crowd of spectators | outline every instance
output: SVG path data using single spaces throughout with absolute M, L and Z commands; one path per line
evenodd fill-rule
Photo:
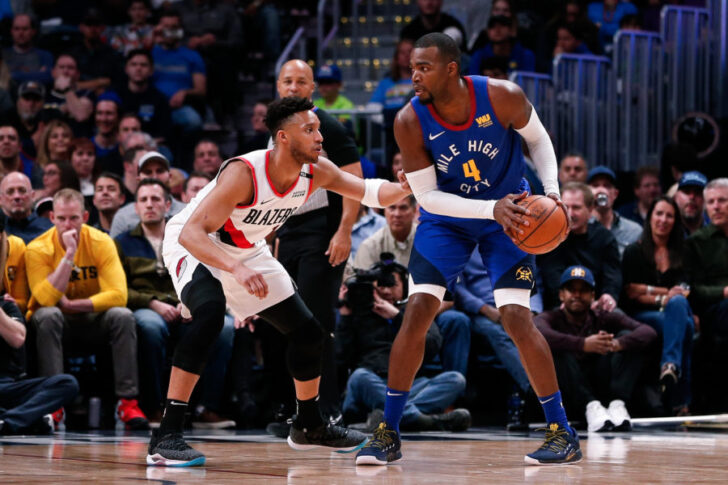
M 251 137 L 238 136 L 237 152 L 224 154 L 204 128 L 227 123 L 242 99 L 235 83 L 245 49 L 258 48 L 266 59 L 274 59 L 280 49 L 279 6 L 270 1 L 238 2 L 203 0 L 160 2 L 130 0 L 122 13 L 110 7 L 69 13 L 54 2 L 8 14 L 0 71 L 0 264 L 3 270 L 0 326 L 0 433 L 49 432 L 87 411 L 91 397 L 102 396 L 107 427 L 115 420 L 130 429 L 143 429 L 158 422 L 175 344 L 186 329 L 186 318 L 160 255 L 166 219 L 178 212 L 215 176 L 226 156 L 268 147 L 269 136 L 263 123 L 268 99 L 252 102 Z M 717 385 L 728 364 L 728 181 L 694 171 L 695 149 L 673 143 L 664 148 L 661 171 L 644 165 L 634 175 L 629 194 L 622 174 L 590 163 L 579 153 L 562 154 L 558 175 L 571 224 L 571 235 L 557 250 L 537 258 L 537 290 L 530 301 L 536 322 L 551 347 L 569 415 L 592 431 L 629 428 L 630 409 L 655 416 L 728 409 L 728 393 Z M 329 420 L 371 429 L 381 417 L 388 356 L 407 301 L 407 266 L 417 225 L 418 207 L 413 196 L 378 212 L 320 193 L 280 230 L 272 247 L 298 284 L 303 298 L 330 333 L 324 356 L 321 405 Z M 517 13 L 514 1 L 494 0 L 488 21 L 473 33 L 444 11 L 441 0 L 417 0 L 418 14 L 402 31 L 388 72 L 370 99 L 382 112 L 389 145 L 386 175 L 394 179 L 402 160 L 390 134 L 394 116 L 411 95 L 409 55 L 418 36 L 437 30 L 452 35 L 468 54 L 462 72 L 504 78 L 514 69 L 545 70 L 558 53 L 604 53 L 618 27 L 654 29 L 661 2 L 566 2 L 552 19 L 536 6 Z M 535 398 L 515 346 L 500 323 L 490 280 L 476 249 L 428 332 L 426 358 L 405 412 L 404 428 L 462 430 L 472 424 L 482 392 L 501 393 L 509 427 L 514 430 L 528 422 L 527 407 Z M 264 320 L 227 318 L 194 400 L 192 426 L 213 428 L 262 426 L 273 420 L 272 433 L 286 435 L 293 397 L 281 358 L 281 339 Z M 313 70 L 301 60 L 287 63 L 277 76 L 278 95 L 315 98 L 327 155 L 346 171 L 362 176 L 356 140 L 360 134 L 349 118 L 326 115 L 325 110 L 350 107 L 340 69 L 331 64 Z M 478 390 L 472 377 L 482 369 L 505 369 L 503 389 Z M 661 186 L 666 172 L 673 187 Z M 88 378 L 88 368 L 102 379 Z

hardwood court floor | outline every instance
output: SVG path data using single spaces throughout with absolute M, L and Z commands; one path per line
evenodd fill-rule
M 67 433 L 53 437 L 0 437 L 0 484 L 55 484 L 102 483 L 106 485 L 144 482 L 165 484 L 240 483 L 335 484 L 416 484 L 445 483 L 449 485 L 530 483 L 571 484 L 581 483 L 636 484 L 728 483 L 728 434 L 721 433 L 648 431 L 592 436 L 581 441 L 585 460 L 576 465 L 551 467 L 533 467 L 523 465 L 523 455 L 539 445 L 537 433 L 530 437 L 509 435 L 500 431 L 479 429 L 472 432 L 458 434 L 430 433 L 406 435 L 403 460 L 387 467 L 355 467 L 352 455 L 320 451 L 298 452 L 291 449 L 281 440 L 262 435 L 227 432 L 195 432 L 190 441 L 207 456 L 207 465 L 201 468 L 171 469 L 144 466 L 147 441 L 143 434 L 128 435 Z

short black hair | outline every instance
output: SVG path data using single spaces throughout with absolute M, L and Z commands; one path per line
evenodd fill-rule
M 198 171 L 194 171 L 189 174 L 189 176 L 184 180 L 183 185 L 183 192 L 186 192 L 189 182 L 192 178 L 203 178 L 207 180 L 208 182 L 212 180 L 212 177 L 208 174 L 204 172 Z
M 268 106 L 265 122 L 266 126 L 272 135 L 274 136 L 284 123 L 297 113 L 310 110 L 314 108 L 313 104 L 309 99 L 291 96 L 282 98 L 271 103 Z
M 171 193 L 169 187 L 168 187 L 160 181 L 156 179 L 150 178 L 146 178 L 141 180 L 137 186 L 134 194 L 136 200 L 139 191 L 141 187 L 151 185 L 155 185 L 160 187 L 163 189 L 165 200 L 171 200 Z
M 448 35 L 438 32 L 432 32 L 421 37 L 414 43 L 414 48 L 423 48 L 436 47 L 443 58 L 448 62 L 455 62 L 459 69 L 461 66 L 461 52 L 456 42 Z
M 154 66 L 154 60 L 149 50 L 141 48 L 136 48 L 129 51 L 125 59 L 126 64 L 134 57 L 140 55 L 146 57 L 149 62 L 151 66 Z
M 94 181 L 94 186 L 100 178 L 106 178 L 114 180 L 118 185 L 119 191 L 123 193 L 124 189 L 124 184 L 122 178 L 118 174 L 108 171 L 104 171 L 97 176 Z

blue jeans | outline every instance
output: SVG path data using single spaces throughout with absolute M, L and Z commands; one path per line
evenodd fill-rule
M 530 385 L 529 379 L 521 362 L 520 356 L 517 348 L 502 326 L 482 315 L 473 315 L 472 318 L 474 332 L 485 337 L 488 341 L 499 359 L 521 390 L 528 392 Z
M 414 423 L 421 414 L 431 414 L 443 412 L 464 391 L 466 384 L 465 377 L 457 371 L 446 371 L 432 378 L 420 377 L 414 380 L 402 418 L 402 424 Z M 343 412 L 347 414 L 363 415 L 374 409 L 384 409 L 386 388 L 386 380 L 366 368 L 357 368 L 348 379 L 346 396 L 343 405 Z
M 79 388 L 77 381 L 73 376 L 66 374 L 58 374 L 51 377 L 42 377 L 18 380 L 8 377 L 0 377 L 0 417 L 13 432 L 25 430 L 29 428 L 44 416 L 71 402 L 78 392 Z
M 672 363 L 677 367 L 680 374 L 680 393 L 685 405 L 689 402 L 689 398 L 691 363 L 694 327 L 693 314 L 686 297 L 679 295 L 671 298 L 665 306 L 663 311 L 643 311 L 634 315 L 635 319 L 651 326 L 663 340 L 661 364 Z
M 456 310 L 451 309 L 444 312 L 437 316 L 435 320 L 443 339 L 440 355 L 443 370 L 448 371 L 457 371 L 463 375 L 467 374 L 471 335 L 470 330 L 471 322 L 470 318 L 465 314 Z
M 188 132 L 200 130 L 202 127 L 202 119 L 199 113 L 193 107 L 185 105 L 172 111 L 171 115 L 172 123 L 181 127 L 184 132 Z
M 144 403 L 148 408 L 157 409 L 163 400 L 163 391 L 167 389 L 163 383 L 167 361 L 167 345 L 172 333 L 178 338 L 189 327 L 184 323 L 178 323 L 171 326 L 157 313 L 150 309 L 139 309 L 133 312 L 137 323 L 137 333 L 139 344 L 139 363 L 143 392 Z M 201 395 L 200 404 L 206 408 L 216 411 L 220 411 L 222 404 L 226 371 L 232 353 L 234 334 L 234 321 L 232 316 L 226 315 L 224 325 L 211 351 L 209 359 L 201 377 Z

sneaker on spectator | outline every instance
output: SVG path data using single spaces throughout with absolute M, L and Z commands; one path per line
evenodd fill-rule
M 599 432 L 610 431 L 614 428 L 614 424 L 611 420 L 611 418 L 605 407 L 597 400 L 593 400 L 587 404 L 586 412 L 587 426 L 588 432 Z
M 631 418 L 626 408 L 625 403 L 621 400 L 612 400 L 610 403 L 607 411 L 610 417 L 610 421 L 613 423 L 615 431 L 631 431 Z
M 125 429 L 130 430 L 146 430 L 150 429 L 149 423 L 146 417 L 139 407 L 137 399 L 128 399 L 120 398 L 117 404 L 117 416 L 120 421 L 124 423 Z
M 375 409 L 368 413 L 367 418 L 365 422 L 351 424 L 348 428 L 368 433 L 372 433 L 378 428 L 379 424 L 383 421 L 384 413 L 383 409 Z
M 65 411 L 63 407 L 62 407 L 57 410 L 51 414 L 55 431 L 65 431 Z
M 677 368 L 675 364 L 668 362 L 662 365 L 659 380 L 661 387 L 663 393 L 669 390 L 678 383 L 679 377 Z
M 236 426 L 236 422 L 230 419 L 223 418 L 223 417 L 211 410 L 200 407 L 196 416 L 192 423 L 192 427 L 195 429 L 222 429 L 233 428 Z
M 40 419 L 32 426 L 32 430 L 34 434 L 43 435 L 49 435 L 53 434 L 55 426 L 54 420 L 52 414 L 46 414 Z

